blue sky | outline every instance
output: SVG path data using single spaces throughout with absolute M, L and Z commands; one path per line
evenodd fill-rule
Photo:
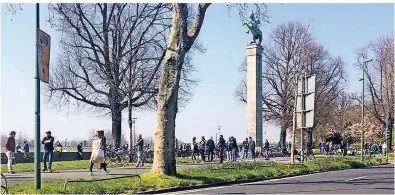
M 250 41 L 251 35 L 245 34 L 246 29 L 242 27 L 236 14 L 227 15 L 227 8 L 225 4 L 214 4 L 209 9 L 199 37 L 207 49 L 206 53 L 194 56 L 194 63 L 198 72 L 194 75 L 201 81 L 199 85 L 194 91 L 195 95 L 190 103 L 177 116 L 176 136 L 181 140 L 190 141 L 192 136 L 215 136 L 218 125 L 222 125 L 221 132 L 226 137 L 231 135 L 235 136 L 240 140 L 244 137 L 246 128 L 245 105 L 236 101 L 233 95 L 235 89 L 241 78 L 238 69 L 245 56 L 245 47 Z M 358 80 L 361 74 L 353 67 L 356 49 L 371 41 L 394 32 L 394 4 L 269 4 L 270 24 L 262 27 L 264 44 L 270 32 L 280 23 L 290 21 L 300 21 L 304 23 L 312 23 L 312 34 L 321 43 L 335 56 L 341 55 L 346 63 L 349 83 L 348 91 L 353 93 L 361 89 Z M 35 6 L 31 4 L 24 4 L 23 9 L 14 17 L 2 7 L 1 14 L 1 134 L 7 134 L 10 130 L 21 131 L 32 138 L 34 134 L 34 92 L 35 12 Z M 83 112 L 69 114 L 48 108 L 42 96 L 41 106 L 41 123 L 42 131 L 51 130 L 56 138 L 63 139 L 87 139 L 89 130 L 99 128 L 111 129 L 111 120 L 107 118 L 100 118 L 91 113 Z M 48 18 L 47 5 L 41 5 L 41 28 L 52 36 L 51 57 L 51 64 L 55 63 L 59 51 L 58 46 L 60 34 L 51 29 L 46 21 Z M 137 132 L 147 136 L 153 135 L 155 126 L 155 112 L 139 112 L 135 114 L 138 119 L 136 125 Z M 279 129 L 273 125 L 264 125 L 265 137 L 271 141 L 279 141 Z M 128 133 L 127 122 L 125 119 L 122 128 Z

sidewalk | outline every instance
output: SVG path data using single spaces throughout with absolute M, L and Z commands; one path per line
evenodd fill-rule
M 142 167 L 129 167 L 111 168 L 109 174 L 105 175 L 103 170 L 93 169 L 93 176 L 88 176 L 88 169 L 72 170 L 66 170 L 58 171 L 54 170 L 54 172 L 50 173 L 41 173 L 42 181 L 58 181 L 73 180 L 84 179 L 84 180 L 105 178 L 118 177 L 127 175 L 138 174 L 149 172 L 152 166 L 150 163 L 149 165 Z M 34 172 L 27 172 L 23 173 L 10 174 L 6 173 L 4 175 L 6 176 L 8 184 L 25 183 L 34 182 Z M 204 164 L 198 164 L 187 163 L 183 164 L 177 164 L 177 170 L 181 170 L 187 168 L 201 166 Z M 290 163 L 290 157 L 277 157 L 270 160 L 280 163 Z M 217 162 L 212 163 L 207 163 L 204 165 L 211 164 L 220 164 Z M 258 161 L 265 161 L 262 159 L 255 159 Z M 237 161 L 241 162 L 242 160 Z

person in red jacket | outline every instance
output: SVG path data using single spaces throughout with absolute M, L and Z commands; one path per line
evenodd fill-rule
M 10 136 L 6 138 L 4 145 L 5 150 L 7 158 L 8 158 L 7 166 L 8 168 L 8 173 L 14 174 L 13 173 L 15 172 L 12 170 L 12 166 L 14 157 L 14 153 L 16 148 L 15 143 L 15 137 L 16 133 L 15 131 L 11 131 L 9 135 L 11 135 Z

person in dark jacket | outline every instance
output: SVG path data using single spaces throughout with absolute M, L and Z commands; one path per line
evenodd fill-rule
M 8 173 L 12 174 L 16 173 L 12 170 L 12 164 L 13 164 L 15 149 L 16 151 L 15 138 L 16 133 L 15 131 L 11 131 L 9 135 L 9 137 L 7 137 L 4 143 L 4 146 L 7 158 L 8 159 L 7 162 Z
M 82 143 L 79 143 L 77 146 L 77 151 L 79 155 L 80 160 L 83 160 L 83 152 Z
M 204 136 L 201 136 L 201 140 L 199 144 L 199 150 L 201 155 L 201 159 L 203 164 L 205 163 L 205 155 L 206 145 L 206 141 Z
M 267 139 L 266 140 L 264 144 L 264 155 L 266 160 L 269 160 L 269 149 L 270 145 Z
M 138 167 L 143 166 L 142 155 L 143 155 L 144 139 L 143 141 L 142 136 L 143 135 L 139 134 L 139 138 L 138 138 L 136 146 L 137 148 L 137 163 L 136 167 Z
M 29 152 L 29 146 L 27 142 L 28 141 L 24 141 L 23 147 L 22 148 L 24 156 L 24 158 L 27 158 L 27 156 Z
M 242 144 L 243 150 L 243 157 L 241 158 L 245 159 L 248 159 L 248 153 L 249 149 L 248 142 L 248 138 L 246 138 L 245 141 L 244 140 Z
M 252 137 L 249 137 L 248 146 L 249 152 L 250 150 L 251 160 L 255 160 L 255 151 L 256 145 L 254 140 L 252 140 Z
M 209 162 L 213 162 L 214 155 L 215 145 L 214 140 L 213 142 L 213 137 L 209 137 L 211 138 L 208 140 L 207 140 L 208 156 L 208 160 Z
M 51 131 L 47 131 L 46 133 L 46 137 L 44 137 L 41 143 L 44 145 L 44 150 L 43 161 L 44 167 L 43 172 L 47 171 L 52 172 L 51 165 L 52 167 L 52 159 L 54 147 L 54 137 L 51 136 Z M 48 167 L 47 164 L 47 158 L 48 160 Z
M 192 157 L 191 155 L 192 161 L 193 163 L 197 163 L 196 156 L 196 154 L 197 156 L 199 152 L 199 148 L 198 145 L 196 141 L 196 137 L 193 137 L 192 142 Z
M 231 161 L 235 162 L 236 160 L 236 151 L 238 147 L 237 148 L 237 143 L 235 138 L 232 136 L 231 137 L 231 142 L 230 140 L 231 148 Z
M 223 163 L 224 153 L 225 148 L 226 146 L 226 142 L 224 138 L 223 139 L 223 135 L 220 135 L 219 142 L 218 140 L 219 155 L 220 159 L 220 163 Z

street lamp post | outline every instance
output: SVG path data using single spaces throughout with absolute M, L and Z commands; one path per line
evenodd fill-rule
M 372 59 L 371 59 L 363 62 L 362 72 L 363 74 L 362 79 L 359 80 L 362 81 L 362 119 L 361 124 L 362 122 L 361 137 L 361 162 L 363 159 L 364 141 L 364 114 L 365 116 L 364 109 L 364 101 L 365 93 L 364 95 L 365 87 L 365 68 L 367 63 L 372 61 Z

